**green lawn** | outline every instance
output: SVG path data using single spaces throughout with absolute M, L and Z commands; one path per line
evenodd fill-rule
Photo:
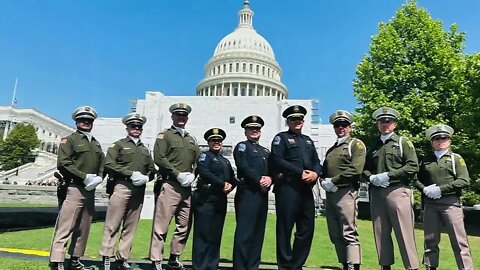
M 53 228 L 5 233 L 1 235 L 0 248 L 34 249 L 48 251 L 52 235 Z M 323 266 L 338 266 L 334 249 L 328 237 L 325 217 L 319 217 L 316 221 L 316 229 L 313 244 L 309 258 L 306 266 L 319 268 Z M 363 256 L 363 269 L 378 269 L 371 222 L 360 220 L 358 224 Z M 132 252 L 132 259 L 139 260 L 148 257 L 151 228 L 151 221 L 143 220 L 139 225 Z M 269 215 L 267 224 L 265 241 L 261 261 L 275 263 L 275 215 Z M 235 222 L 233 214 L 228 214 L 224 229 L 221 252 L 222 259 L 231 260 L 232 256 L 234 228 Z M 92 227 L 87 249 L 86 256 L 97 258 L 103 230 L 103 223 L 94 223 Z M 447 234 L 442 236 L 441 247 L 441 269 L 456 269 L 455 259 L 452 254 Z M 31 262 L 0 258 L 0 266 L 18 264 L 19 266 L 4 269 L 48 269 L 45 263 Z M 469 240 L 476 265 L 480 265 L 480 237 L 470 236 Z M 417 247 L 421 259 L 423 252 L 423 230 L 416 230 Z M 185 260 L 191 260 L 191 241 L 189 241 L 185 252 L 181 259 Z M 399 253 L 396 248 L 396 263 L 394 269 L 403 269 Z M 21 268 L 20 265 L 28 265 L 28 268 Z M 168 254 L 168 248 L 164 254 Z
M 57 205 L 55 204 L 47 204 L 29 203 L 0 203 L 0 207 L 23 207 L 27 208 L 42 207 L 57 207 Z

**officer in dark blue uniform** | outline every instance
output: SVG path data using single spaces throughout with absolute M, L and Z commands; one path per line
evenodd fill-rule
M 269 162 L 270 150 L 258 144 L 261 134 L 261 129 L 264 124 L 264 120 L 260 116 L 253 115 L 244 119 L 240 126 L 245 129 L 246 141 L 241 142 L 236 146 L 233 154 L 237 168 L 237 173 L 240 183 L 236 191 L 235 202 L 236 228 L 234 241 L 233 262 L 233 267 L 235 270 L 258 269 L 261 259 L 261 254 L 264 238 L 268 207 L 268 192 L 272 181 L 269 175 Z
M 229 161 L 221 155 L 222 143 L 226 136 L 226 132 L 218 128 L 213 128 L 204 133 L 204 138 L 208 143 L 209 151 L 203 152 L 199 157 L 197 163 L 197 170 L 199 177 L 197 184 L 197 189 L 193 195 L 194 227 L 192 259 L 192 265 L 194 270 L 217 270 L 220 257 L 220 247 L 224 222 L 227 208 L 227 196 L 235 187 L 238 181 L 235 177 L 234 172 Z
M 311 138 L 301 133 L 304 122 L 304 117 L 307 112 L 305 108 L 299 105 L 295 105 L 287 108 L 282 115 L 286 120 L 289 130 L 278 134 L 274 137 L 271 150 L 272 162 L 274 166 L 274 186 L 277 220 L 276 224 L 277 246 L 277 262 L 279 270 L 286 269 L 290 270 L 301 269 L 309 254 L 314 232 L 315 209 L 312 188 L 321 172 L 321 166 L 315 146 Z M 296 225 L 295 237 L 292 248 L 291 241 L 291 236 L 294 225 Z

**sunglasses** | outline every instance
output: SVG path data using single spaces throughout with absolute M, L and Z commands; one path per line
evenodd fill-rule
M 288 120 L 293 121 L 303 121 L 304 120 L 303 117 L 291 117 L 289 118 L 288 119 Z
M 215 143 L 221 143 L 224 141 L 220 139 L 211 139 L 210 142 Z
M 381 119 L 377 121 L 380 123 L 385 123 L 386 124 L 394 122 L 394 120 L 390 119 Z
M 90 118 L 77 118 L 76 121 L 82 123 L 86 123 L 90 124 L 94 122 L 94 120 Z
M 141 125 L 128 125 L 129 128 L 134 129 L 143 130 L 143 126 Z
M 443 137 L 438 136 L 433 138 L 432 139 L 432 140 L 437 141 L 451 139 L 449 137 L 445 137 L 441 136 Z
M 337 123 L 333 125 L 335 129 L 336 128 L 346 128 L 350 125 L 347 123 Z

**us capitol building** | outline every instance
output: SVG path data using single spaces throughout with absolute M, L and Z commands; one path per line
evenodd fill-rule
M 238 142 L 245 140 L 244 132 L 240 125 L 241 121 L 246 117 L 253 114 L 260 116 L 266 121 L 262 131 L 261 144 L 268 147 L 276 134 L 287 129 L 285 121 L 280 114 L 290 105 L 299 104 L 307 109 L 303 133 L 310 136 L 316 145 L 319 155 L 322 160 L 327 149 L 334 144 L 336 138 L 331 125 L 320 124 L 318 113 L 318 100 L 298 100 L 288 99 L 288 88 L 281 82 L 282 70 L 268 41 L 255 31 L 253 24 L 254 13 L 250 8 L 249 1 L 244 1 L 243 7 L 238 13 L 239 23 L 235 30 L 220 40 L 212 56 L 204 67 L 205 77 L 197 85 L 194 96 L 167 96 L 160 92 L 146 91 L 144 99 L 135 100 L 129 110 L 141 113 L 147 117 L 142 140 L 149 149 L 153 150 L 154 141 L 159 132 L 171 126 L 171 114 L 168 109 L 170 105 L 176 102 L 184 102 L 193 107 L 186 128 L 198 141 L 202 149 L 207 149 L 207 144 L 202 135 L 208 128 L 217 127 L 224 129 L 227 134 L 224 144 L 224 154 L 232 160 L 232 150 Z M 22 109 L 0 106 L 0 133 L 4 138 L 16 123 L 25 122 L 35 125 L 41 142 L 39 151 L 55 154 L 60 139 L 73 131 L 73 128 L 32 109 Z M 121 122 L 122 114 L 116 118 L 98 118 L 94 125 L 93 134 L 100 142 L 104 151 L 115 141 L 126 136 L 125 126 Z M 55 162 L 43 168 L 46 172 L 54 174 Z

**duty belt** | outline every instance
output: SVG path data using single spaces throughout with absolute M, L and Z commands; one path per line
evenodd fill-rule
M 349 183 L 345 184 L 339 184 L 335 186 L 338 188 L 342 188 L 351 187 L 351 184 L 347 184 Z

